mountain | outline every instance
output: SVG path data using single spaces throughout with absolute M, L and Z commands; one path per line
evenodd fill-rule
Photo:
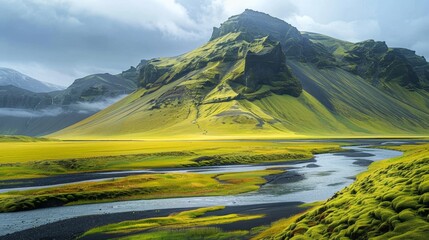
M 4 86 L 11 85 L 20 88 L 28 90 L 34 92 L 47 92 L 65 89 L 63 87 L 49 83 L 43 82 L 30 77 L 12 69 L 0 67 L 0 86 Z
M 132 80 L 122 77 L 121 74 L 115 75 L 105 73 L 91 75 L 74 81 L 68 88 L 64 90 L 42 93 L 37 93 L 11 85 L 4 86 L 0 86 L 0 134 L 15 134 L 37 136 L 52 133 L 88 117 L 96 112 L 105 108 L 132 92 L 137 88 L 137 84 Z
M 241 14 L 230 18 L 218 28 L 214 28 L 210 41 L 197 49 L 176 57 L 146 60 L 122 73 L 138 81 L 140 89 L 117 103 L 84 120 L 51 135 L 66 139 L 83 138 L 252 138 L 325 136 L 330 137 L 400 136 L 425 135 L 429 134 L 429 97 L 428 86 L 429 66 L 425 59 L 406 49 L 389 48 L 385 43 L 371 40 L 357 43 L 352 43 L 313 33 L 302 33 L 288 23 L 260 12 L 248 10 Z

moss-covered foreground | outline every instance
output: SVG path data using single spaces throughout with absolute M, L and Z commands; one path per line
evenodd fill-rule
M 292 223 L 285 224 L 283 230 L 273 235 L 261 238 L 270 239 L 386 239 L 426 239 L 429 234 L 429 144 L 421 145 L 394 147 L 405 152 L 404 156 L 371 164 L 369 171 L 360 175 L 355 183 L 339 192 L 325 203 L 303 215 Z
M 132 221 L 126 221 L 99 227 L 90 230 L 83 235 L 84 239 L 90 239 L 95 236 L 101 236 L 105 238 L 115 238 L 122 235 L 124 239 L 239 239 L 248 234 L 248 231 L 237 231 L 225 232 L 217 228 L 207 226 L 218 224 L 224 224 L 255 219 L 263 217 L 263 215 L 249 215 L 231 214 L 215 216 L 202 216 L 207 212 L 219 210 L 225 208 L 220 206 L 218 207 L 210 207 L 181 212 L 165 217 L 150 218 Z

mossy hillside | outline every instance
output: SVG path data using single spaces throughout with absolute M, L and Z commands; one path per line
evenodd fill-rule
M 263 215 L 247 215 L 235 214 L 208 216 L 204 216 L 207 212 L 211 212 L 223 209 L 225 207 L 218 206 L 216 207 L 210 207 L 180 212 L 166 217 L 150 218 L 132 221 L 126 221 L 99 227 L 90 230 L 82 235 L 82 239 L 89 239 L 96 236 L 115 237 L 121 239 L 161 239 L 165 238 L 174 239 L 241 239 L 250 233 L 247 231 L 236 231 L 224 232 L 217 228 L 207 226 L 211 225 L 226 224 L 236 222 L 251 220 L 263 217 Z
M 177 86 L 172 90 L 164 95 L 158 102 L 164 100 L 181 99 L 192 96 L 193 100 L 200 101 L 213 89 L 220 86 L 231 86 L 238 94 L 245 93 L 252 93 L 258 90 L 263 84 L 272 86 L 274 92 L 280 92 L 298 96 L 301 91 L 299 82 L 294 79 L 289 70 L 285 64 L 285 57 L 281 45 L 267 37 L 248 39 L 245 38 L 243 33 L 230 33 L 212 41 L 193 51 L 175 58 L 154 59 L 146 62 L 144 67 L 141 70 L 141 85 L 148 89 L 155 89 L 160 86 L 185 78 L 185 82 Z
M 294 73 L 303 83 L 305 91 L 297 98 L 287 95 L 270 94 L 260 99 L 231 99 L 239 95 L 230 87 L 223 87 L 218 91 L 213 91 L 208 94 L 207 101 L 200 104 L 189 102 L 175 103 L 151 110 L 150 100 L 159 96 L 164 92 L 174 87 L 172 83 L 163 86 L 155 92 L 148 94 L 135 93 L 122 101 L 130 102 L 126 104 L 121 102 L 81 122 L 50 136 L 72 139 L 86 138 L 93 139 L 124 139 L 207 138 L 252 138 L 256 136 L 268 138 L 326 136 L 334 137 L 345 136 L 392 136 L 423 135 L 427 134 L 429 114 L 426 109 L 427 95 L 424 91 L 408 92 L 398 86 L 397 98 L 373 86 L 363 79 L 340 69 L 327 69 L 321 70 L 311 65 L 289 61 Z
M 310 41 L 314 43 L 323 45 L 336 59 L 337 63 L 342 61 L 347 52 L 352 48 L 354 44 L 350 42 L 345 41 L 333 38 L 322 34 L 309 32 L 301 32 L 302 36 L 310 40 Z
M 428 215 L 429 203 L 428 199 L 429 183 L 428 173 L 429 171 L 428 144 L 421 145 L 394 147 L 406 153 L 401 157 L 374 163 L 370 166 L 369 171 L 359 175 L 357 181 L 336 194 L 324 204 L 300 217 L 293 223 L 284 226 L 284 230 L 272 238 L 279 239 L 331 239 L 336 238 L 359 239 L 423 239 L 429 234 L 429 222 Z
M 424 98 L 425 94 L 421 90 L 422 95 L 414 95 L 407 93 L 403 88 L 404 97 L 400 98 L 396 98 L 372 85 L 365 80 L 350 73 L 344 70 L 336 68 L 328 69 L 318 69 L 313 66 L 293 61 L 288 62 L 294 73 L 301 81 L 305 89 L 321 103 L 336 120 L 337 132 L 342 132 L 342 125 L 349 131 L 356 133 L 360 132 L 364 134 L 376 133 L 380 135 L 383 133 L 405 133 L 408 131 L 412 132 L 427 129 L 426 120 L 429 116 L 423 109 L 427 109 L 424 105 L 425 101 Z M 329 120 L 326 115 L 322 117 L 330 122 L 335 123 L 335 121 Z M 322 108 L 306 107 L 312 110 Z M 318 129 L 314 131 L 318 134 Z M 409 99 L 405 100 L 406 95 Z M 389 121 L 384 120 L 388 117 Z
M 68 204 L 79 204 L 101 202 L 106 202 L 141 199 L 156 199 L 177 197 L 230 195 L 258 190 L 257 189 L 267 181 L 263 177 L 269 175 L 282 173 L 282 170 L 262 170 L 260 171 L 237 173 L 213 174 L 174 173 L 168 174 L 146 174 L 99 182 L 93 182 L 73 184 L 64 186 L 33 190 L 8 192 L 0 195 L 0 212 L 8 212 L 28 210 L 46 207 L 62 206 Z
M 315 153 L 334 151 L 340 151 L 339 145 L 335 143 L 271 142 L 227 141 L 164 141 L 160 142 L 150 141 L 131 141 L 69 141 L 29 142 L 0 142 L 0 180 L 41 177 L 72 173 L 102 171 L 115 171 L 120 170 L 182 167 L 215 165 L 255 163 L 304 159 L 311 159 Z

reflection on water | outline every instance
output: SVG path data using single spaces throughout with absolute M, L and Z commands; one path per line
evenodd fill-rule
M 0 236 L 10 233 L 73 217 L 89 215 L 148 210 L 159 209 L 194 207 L 201 207 L 217 205 L 246 205 L 266 203 L 297 201 L 310 202 L 322 200 L 329 198 L 336 192 L 353 182 L 354 176 L 365 170 L 366 166 L 353 164 L 357 159 L 375 161 L 400 156 L 402 152 L 382 149 L 369 149 L 361 147 L 344 147 L 351 152 L 333 154 L 329 153 L 316 155 L 314 164 L 318 167 L 307 167 L 308 162 L 291 165 L 283 163 L 266 166 L 259 165 L 255 166 L 247 165 L 231 166 L 209 167 L 202 169 L 178 170 L 182 173 L 188 171 L 206 173 L 216 173 L 250 171 L 270 168 L 285 167 L 300 177 L 300 181 L 295 181 L 264 184 L 259 191 L 231 196 L 200 197 L 129 201 L 50 208 L 21 212 L 0 214 Z

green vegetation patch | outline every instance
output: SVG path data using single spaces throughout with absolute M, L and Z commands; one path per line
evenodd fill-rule
M 272 174 L 279 174 L 283 172 L 282 170 L 263 170 L 257 171 L 240 173 L 210 174 L 181 173 L 163 174 L 146 174 L 99 182 L 88 182 L 35 190 L 9 192 L 0 194 L 0 212 L 9 212 L 27 210 L 39 208 L 50 207 L 74 204 L 128 200 L 199 196 L 229 195 L 258 190 L 257 189 L 267 181 L 262 177 Z
M 278 231 L 276 235 L 266 236 L 265 239 L 368 239 L 424 239 L 429 233 L 429 151 L 429 144 L 422 145 L 391 147 L 405 152 L 404 156 L 371 164 L 369 171 L 360 175 L 356 182 L 337 193 L 325 203 L 301 216 L 292 222 L 284 225 L 282 230 Z
M 18 135 L 0 135 L 0 142 L 29 142 L 48 141 L 53 141 L 53 139 L 37 137 L 33 137 Z
M 202 208 L 178 213 L 165 217 L 150 218 L 131 221 L 127 221 L 103 226 L 92 229 L 86 232 L 82 237 L 89 238 L 96 235 L 106 235 L 111 238 L 114 237 L 128 235 L 119 239 L 206 239 L 242 239 L 249 231 L 239 231 L 225 232 L 217 228 L 207 226 L 211 225 L 226 224 L 241 221 L 251 220 L 264 217 L 264 215 L 247 215 L 233 214 L 210 216 L 204 216 L 205 213 L 218 210 L 225 209 L 221 206 Z

